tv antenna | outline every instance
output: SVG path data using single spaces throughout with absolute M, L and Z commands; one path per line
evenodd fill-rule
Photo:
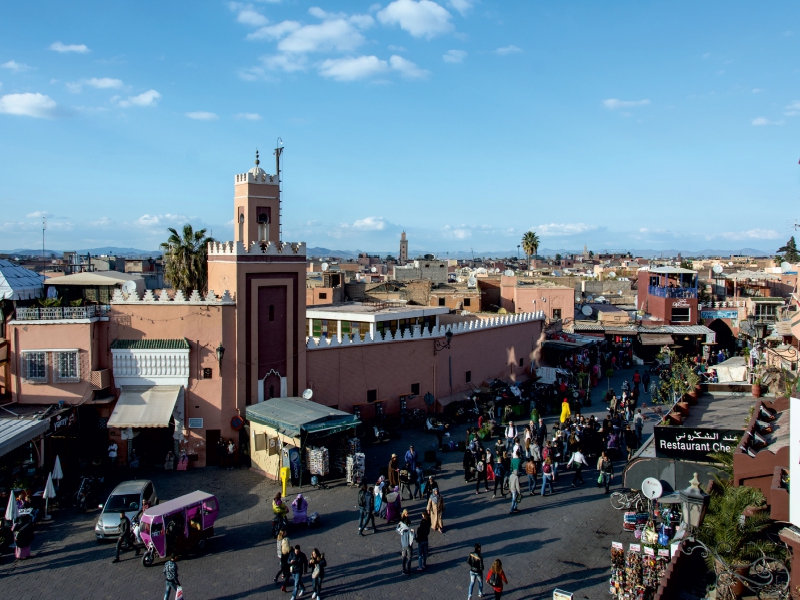
M 47 225 L 47 220 L 45 215 L 42 220 L 42 273 L 44 276 L 45 266 L 45 233 Z

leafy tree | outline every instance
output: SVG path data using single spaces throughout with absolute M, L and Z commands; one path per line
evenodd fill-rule
M 786 244 L 777 250 L 778 253 L 784 253 L 783 258 L 786 262 L 793 263 L 800 262 L 800 255 L 798 252 L 794 236 L 792 236 Z
M 528 262 L 528 268 L 530 268 L 530 257 L 537 254 L 540 241 L 535 232 L 531 231 L 528 231 L 523 235 L 521 244 L 524 252 L 525 251 Z
M 207 282 L 207 244 L 216 240 L 206 236 L 206 229 L 194 231 L 191 225 L 187 223 L 183 227 L 181 235 L 173 228 L 168 228 L 170 235 L 167 242 L 160 244 L 164 251 L 165 271 L 165 278 L 176 291 L 181 289 L 188 297 L 195 288 L 202 294 L 206 294 Z
M 693 270 L 693 264 L 691 260 L 686 259 L 682 259 L 680 263 L 680 268 L 689 270 Z
M 590 250 L 588 254 L 590 259 L 594 257 L 594 252 Z
M 562 257 L 560 253 L 556 253 L 555 256 L 555 260 L 556 262 L 560 262 L 562 259 Z

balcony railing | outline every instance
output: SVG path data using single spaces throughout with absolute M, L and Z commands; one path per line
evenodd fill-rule
M 674 288 L 650 285 L 648 288 L 648 295 L 664 298 L 698 298 L 698 289 L 695 287 L 688 288 L 678 287 Z
M 28 308 L 16 308 L 16 320 L 29 321 L 73 320 L 88 319 L 98 317 L 107 316 L 110 310 L 110 306 L 106 305 L 92 305 L 81 307 L 50 307 Z

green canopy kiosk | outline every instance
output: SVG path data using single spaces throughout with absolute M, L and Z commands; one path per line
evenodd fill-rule
M 268 477 L 278 479 L 282 462 L 282 449 L 287 446 L 296 449 L 298 459 L 290 464 L 293 478 L 302 481 L 303 464 L 302 463 L 303 451 L 310 440 L 353 429 L 361 423 L 352 414 L 337 410 L 300 397 L 287 397 L 285 398 L 273 398 L 246 408 L 246 418 L 250 423 L 250 454 L 254 466 L 265 473 Z

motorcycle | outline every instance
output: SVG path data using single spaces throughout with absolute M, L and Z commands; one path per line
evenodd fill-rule
M 284 513 L 284 515 L 275 515 L 272 521 L 272 534 L 273 538 L 277 538 L 279 532 L 282 530 L 288 531 L 288 524 L 289 522 L 287 517 Z
M 77 507 L 82 512 L 86 512 L 90 506 L 94 506 L 96 502 L 94 499 L 94 493 L 92 489 L 92 484 L 95 478 L 83 476 L 82 475 L 79 487 L 73 498 L 73 506 Z

